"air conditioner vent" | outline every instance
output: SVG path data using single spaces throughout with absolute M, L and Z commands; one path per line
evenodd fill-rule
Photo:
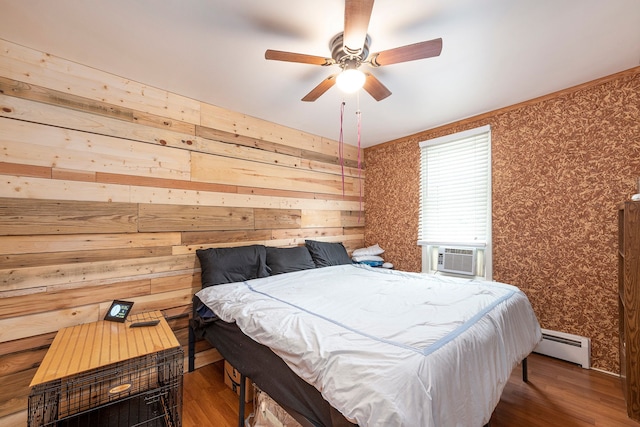
M 450 247 L 442 246 L 438 248 L 438 253 L 437 270 L 440 271 L 464 275 L 475 275 L 476 259 L 476 248 L 470 247 Z

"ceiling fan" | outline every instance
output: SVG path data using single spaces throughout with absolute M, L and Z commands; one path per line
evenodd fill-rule
M 325 66 L 337 65 L 343 70 L 339 73 L 329 76 L 307 94 L 301 101 L 313 102 L 337 83 L 341 87 L 342 83 L 348 84 L 350 78 L 358 80 L 351 89 L 344 88 L 345 91 L 354 91 L 362 87 L 376 100 L 380 101 L 391 95 L 391 91 L 378 80 L 374 75 L 360 71 L 359 67 L 363 64 L 367 64 L 372 67 L 386 66 L 398 63 L 439 56 L 442 49 L 442 39 L 440 38 L 386 50 L 369 55 L 370 37 L 367 33 L 374 0 L 345 0 L 345 9 L 344 31 L 334 36 L 330 42 L 331 58 L 268 49 L 265 53 L 265 59 Z

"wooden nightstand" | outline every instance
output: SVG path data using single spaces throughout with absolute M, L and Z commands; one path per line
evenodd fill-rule
M 154 311 L 130 316 L 125 323 L 101 321 L 60 329 L 31 382 L 32 390 L 29 399 L 28 426 L 67 425 L 97 425 L 99 419 L 101 425 L 132 425 L 144 422 L 146 426 L 181 426 L 183 358 L 183 350 L 160 311 Z M 131 328 L 131 322 L 158 319 L 159 323 L 155 326 Z

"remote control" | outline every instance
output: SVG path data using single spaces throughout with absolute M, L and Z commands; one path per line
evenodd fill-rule
M 156 320 L 142 321 L 134 322 L 130 324 L 130 327 L 139 327 L 154 326 L 158 324 L 159 324 L 160 320 L 158 319 L 154 319 Z

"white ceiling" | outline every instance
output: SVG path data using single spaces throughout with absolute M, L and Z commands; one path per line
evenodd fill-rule
M 329 42 L 344 26 L 344 0 L 0 0 L 0 38 L 159 88 L 335 140 L 339 139 L 340 103 L 345 100 L 344 129 L 345 143 L 356 144 L 356 109 L 362 111 L 362 146 L 366 147 L 540 96 L 640 65 L 640 0 L 376 0 L 369 27 L 372 53 L 442 36 L 443 48 L 441 56 L 371 70 L 394 94 L 378 103 L 367 94 L 343 95 L 335 86 L 311 104 L 299 100 L 320 82 L 339 68 L 264 60 L 266 48 L 330 57 Z

